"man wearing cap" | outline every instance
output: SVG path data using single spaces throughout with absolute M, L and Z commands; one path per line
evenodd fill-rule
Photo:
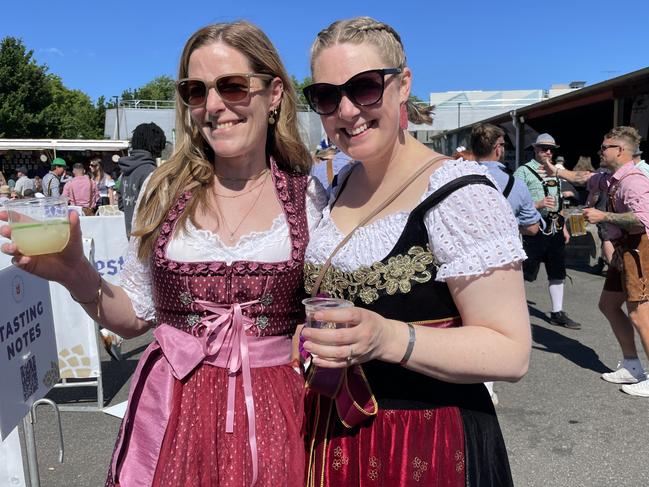
M 565 267 L 565 245 L 569 239 L 569 235 L 564 225 L 564 220 L 560 213 L 562 209 L 561 183 L 558 177 L 549 175 L 556 170 L 551 164 L 553 152 L 559 147 L 551 135 L 546 133 L 539 135 L 533 145 L 535 158 L 517 169 L 513 175 L 527 184 L 536 208 L 544 219 L 544 229 L 532 236 L 523 236 L 523 246 L 528 257 L 523 263 L 524 280 L 531 282 L 536 280 L 541 263 L 545 264 L 552 307 L 550 315 L 550 323 L 574 330 L 580 329 L 581 325 L 569 318 L 563 309 L 564 282 L 566 274 Z
M 19 197 L 24 196 L 24 190 L 29 189 L 34 190 L 34 185 L 33 181 L 27 175 L 27 168 L 23 166 L 16 169 L 16 173 L 18 178 L 15 185 L 14 190 Z
M 65 171 L 67 165 L 64 159 L 57 157 L 52 162 L 50 171 L 43 177 L 42 184 L 42 190 L 44 195 L 48 197 L 57 197 L 61 195 L 60 186 L 61 185 L 60 180 Z

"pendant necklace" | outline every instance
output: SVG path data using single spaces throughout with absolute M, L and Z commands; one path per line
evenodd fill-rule
M 228 241 L 231 246 L 234 242 L 234 236 L 243 223 L 251 213 L 260 198 L 261 194 L 263 193 L 263 189 L 268 178 L 268 173 L 266 173 L 266 177 L 264 178 L 263 182 L 259 184 L 252 189 L 241 194 L 236 196 L 231 196 L 219 195 L 218 193 L 214 193 L 218 196 L 226 198 L 235 198 L 242 195 L 250 192 L 257 188 L 261 187 L 254 201 L 237 226 L 232 231 L 230 228 L 222 212 L 221 213 L 222 220 L 229 235 Z

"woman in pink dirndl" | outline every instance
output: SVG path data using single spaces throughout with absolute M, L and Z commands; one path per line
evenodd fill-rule
M 303 375 L 292 359 L 292 336 L 302 319 L 303 260 L 310 229 L 318 223 L 326 198 L 322 185 L 308 176 L 311 157 L 299 137 L 296 122 L 296 98 L 290 80 L 273 45 L 258 27 L 244 21 L 206 26 L 188 38 L 181 57 L 177 87 L 176 152 L 151 175 L 140 192 L 127 259 L 121 277 L 121 287 L 106 283 L 83 256 L 78 218 L 71 215 L 72 239 L 61 254 L 32 258 L 20 255 L 13 244 L 3 247 L 23 269 L 64 284 L 87 312 L 105 327 L 125 337 L 135 337 L 155 326 L 153 343 L 145 350 L 132 380 L 127 411 L 121 427 L 105 485 L 127 487 L 302 486 L 304 475 L 303 411 Z M 2 234 L 11 234 L 5 225 Z

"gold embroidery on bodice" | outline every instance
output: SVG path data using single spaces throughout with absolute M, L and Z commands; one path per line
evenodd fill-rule
M 388 295 L 394 295 L 398 292 L 406 294 L 411 290 L 413 282 L 422 283 L 430 281 L 433 275 L 430 269 L 431 264 L 437 268 L 438 264 L 434 256 L 429 250 L 419 246 L 413 246 L 404 254 L 399 254 L 388 258 L 386 263 L 380 261 L 374 263 L 370 266 L 363 266 L 352 272 L 345 272 L 332 266 L 328 269 L 319 289 L 332 297 L 347 299 L 353 301 L 358 298 L 365 304 L 370 304 L 378 299 L 380 290 L 385 290 Z M 305 267 L 305 288 L 307 293 L 311 293 L 322 266 L 306 262 Z

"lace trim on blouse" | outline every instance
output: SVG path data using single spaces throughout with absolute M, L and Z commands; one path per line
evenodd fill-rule
M 292 249 L 286 215 L 282 212 L 275 219 L 269 230 L 251 233 L 241 237 L 235 245 L 230 247 L 226 246 L 217 235 L 208 230 L 198 229 L 188 221 L 186 232 L 180 232 L 172 238 L 167 250 L 181 253 L 183 246 L 187 246 L 185 256 L 192 258 L 186 262 L 202 262 L 211 261 L 228 263 L 237 260 L 276 262 L 287 260 Z M 120 274 L 120 284 L 131 300 L 136 316 L 147 321 L 155 321 L 155 309 L 152 297 L 152 284 L 149 262 L 143 263 L 137 257 L 139 238 L 131 237 L 123 270 Z M 311 233 L 320 221 L 322 209 L 327 203 L 326 192 L 318 180 L 310 177 L 307 187 L 306 202 L 308 228 Z M 274 260 L 259 259 L 269 252 L 274 256 Z M 140 192 L 140 198 L 145 192 L 149 177 L 144 183 Z M 175 261 L 183 261 L 183 255 L 173 255 Z M 133 218 L 137 217 L 138 200 Z M 282 249 L 278 252 L 277 245 L 282 245 Z
M 435 280 L 444 281 L 451 277 L 469 276 L 484 274 L 489 270 L 524 260 L 526 256 L 521 244 L 517 222 L 509 205 L 499 192 L 485 185 L 470 185 L 455 191 L 438 205 L 427 212 L 425 218 L 430 247 L 439 265 Z M 410 212 L 397 212 L 377 220 L 358 230 L 333 259 L 332 265 L 345 272 L 351 272 L 381 260 L 390 253 L 404 229 Z M 312 234 L 305 258 L 309 263 L 323 264 L 344 236 L 330 217 L 329 208 L 325 206 L 321 222 Z M 420 197 L 422 201 L 445 183 L 463 175 L 474 174 L 484 175 L 497 185 L 485 168 L 472 161 L 460 161 L 448 160 L 437 170 L 431 174 L 427 191 Z M 338 180 L 343 181 L 353 164 L 341 170 Z M 337 188 L 333 189 L 331 199 L 335 198 Z

